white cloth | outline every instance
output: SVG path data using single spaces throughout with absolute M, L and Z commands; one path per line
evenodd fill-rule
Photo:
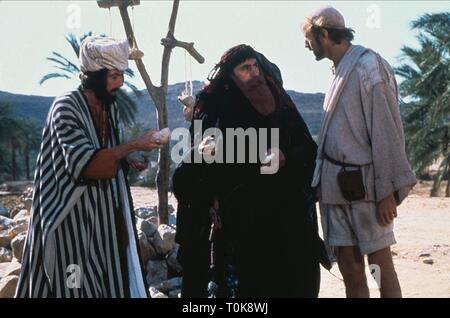
M 128 40 L 119 41 L 108 37 L 98 37 L 90 36 L 81 42 L 79 59 L 81 72 L 85 73 L 89 71 L 91 72 L 100 70 L 104 68 L 111 69 L 116 69 L 120 71 L 124 71 L 128 68 L 129 48 Z
M 319 183 L 323 160 L 323 154 L 324 140 L 327 133 L 328 126 L 333 114 L 336 105 L 339 100 L 342 91 L 347 81 L 349 75 L 358 61 L 360 56 L 368 49 L 357 45 L 352 45 L 345 54 L 337 66 L 331 85 L 325 97 L 323 107 L 325 111 L 325 116 L 323 120 L 320 133 L 316 164 L 312 184 L 313 187 L 317 187 Z
M 388 63 L 375 52 L 366 48 L 363 53 L 357 57 L 356 65 L 348 69 L 347 75 L 341 74 L 342 80 L 338 81 L 336 77 L 343 69 L 339 69 L 352 53 L 350 49 L 339 64 L 332 85 L 326 97 L 324 105 L 326 113 L 321 132 L 316 170 L 314 181 L 314 186 L 319 186 L 320 202 L 328 204 L 348 204 L 341 194 L 337 181 L 337 176 L 342 167 L 334 164 L 327 160 L 322 161 L 324 153 L 338 161 L 362 166 L 363 180 L 366 192 L 366 196 L 363 201 L 379 202 L 392 193 L 396 194 L 397 204 L 401 203 L 416 182 L 415 177 L 408 162 L 405 151 L 405 144 L 397 97 L 397 88 L 394 74 Z

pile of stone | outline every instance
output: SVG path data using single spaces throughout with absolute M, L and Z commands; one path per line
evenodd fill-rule
M 17 284 L 21 267 L 21 261 L 23 249 L 27 234 L 30 215 L 32 191 L 32 187 L 28 187 L 22 194 L 20 198 L 20 203 L 13 208 L 9 210 L 4 206 L 0 204 L 0 291 L 0 298 L 9 298 L 14 296 L 15 291 Z
M 182 269 L 177 260 L 178 246 L 175 242 L 176 224 L 176 215 L 173 207 L 169 204 L 169 225 L 158 224 L 157 207 L 143 207 L 135 210 L 136 224 L 142 261 L 145 266 L 144 270 L 147 282 L 150 287 L 150 295 L 154 298 L 160 298 L 179 297 L 182 282 L 181 273 Z M 0 298 L 9 298 L 14 296 L 20 272 L 22 253 L 27 234 L 31 208 L 33 187 L 29 187 L 21 194 L 19 202 L 13 208 L 8 209 L 0 203 Z
M 169 205 L 169 225 L 162 224 L 158 226 L 157 207 L 147 208 L 140 208 L 135 210 L 140 248 L 142 260 L 145 265 L 146 280 L 150 288 L 150 294 L 152 298 L 178 298 L 180 293 L 182 278 L 180 278 L 182 269 L 177 260 L 177 255 L 179 246 L 175 241 L 175 236 L 176 232 L 175 225 L 176 216 L 172 207 Z

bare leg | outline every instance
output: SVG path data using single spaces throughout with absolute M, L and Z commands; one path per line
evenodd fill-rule
M 370 296 L 365 273 L 365 267 L 364 256 L 360 252 L 358 247 L 354 246 L 347 247 L 338 247 L 338 251 L 337 255 L 339 268 L 341 273 L 343 276 L 346 289 L 346 294 L 347 298 L 369 298 Z
M 380 268 L 380 274 L 381 278 L 380 287 L 380 292 L 381 298 L 402 298 L 401 290 L 397 275 L 394 266 L 391 252 L 390 247 L 388 247 L 368 255 L 369 264 L 377 264 Z

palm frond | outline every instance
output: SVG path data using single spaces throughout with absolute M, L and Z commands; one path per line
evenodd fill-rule
M 132 91 L 135 95 L 135 96 L 139 97 L 139 98 L 143 96 L 143 95 L 142 91 L 141 91 L 133 84 L 128 81 L 124 81 L 124 85 L 130 89 L 132 90 Z
M 63 78 L 68 79 L 72 78 L 67 75 L 62 73 L 50 73 L 45 75 L 40 79 L 39 84 L 40 85 L 41 85 L 48 80 L 54 78 Z
M 55 52 L 53 51 L 52 53 L 57 57 L 64 61 L 65 65 L 78 72 L 80 71 L 78 66 L 73 63 L 69 60 L 60 54 L 61 53 Z
M 78 42 L 78 38 L 72 33 L 68 33 L 65 37 L 66 41 L 70 44 L 77 58 L 78 56 L 79 58 L 80 47 L 80 43 Z
M 124 72 L 125 75 L 131 77 L 129 78 L 133 78 L 135 75 L 134 71 L 130 68 L 127 68 Z
M 135 115 L 137 111 L 137 106 L 133 100 L 130 97 L 123 89 L 120 89 L 117 93 L 117 104 L 119 112 L 119 117 L 122 123 L 126 126 L 130 126 L 135 123 Z

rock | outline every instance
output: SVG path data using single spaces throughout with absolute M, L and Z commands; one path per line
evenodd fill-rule
M 10 218 L 14 218 L 20 211 L 25 209 L 25 205 L 22 203 L 20 204 L 19 204 L 13 208 L 10 212 Z
M 161 257 L 156 250 L 156 249 L 153 243 L 153 238 L 147 238 L 147 239 L 149 243 L 150 255 L 150 260 L 162 260 Z
M 177 289 L 170 291 L 168 294 L 169 298 L 181 298 L 181 289 Z
M 19 211 L 13 218 L 15 220 L 21 219 L 24 218 L 29 218 L 30 216 L 30 215 L 27 209 L 23 209 Z
M 174 228 L 176 229 L 176 214 L 172 213 L 170 214 L 169 215 L 169 225 Z
M 10 182 L 6 182 L 2 187 L 4 191 L 14 192 L 18 192 L 22 193 L 28 189 L 33 183 L 29 181 L 8 181 Z
M 4 230 L 0 231 L 0 247 L 2 247 L 9 248 L 11 245 L 11 240 L 14 238 L 15 234 L 10 230 Z
M 422 253 L 418 256 L 421 257 L 429 257 L 432 255 L 429 253 Z
M 29 220 L 24 218 L 20 218 L 22 219 L 17 220 L 15 224 L 10 230 L 14 236 L 14 237 L 21 233 L 29 231 L 28 230 L 28 222 Z
M 11 262 L 13 255 L 12 257 L 12 253 L 9 249 L 2 247 L 0 247 L 0 263 L 9 262 Z
M 159 220 L 157 216 L 151 216 L 153 217 L 149 217 L 147 220 L 153 224 L 157 226 L 159 225 Z
M 155 248 L 156 252 L 161 255 L 165 255 L 164 256 L 174 247 L 168 241 L 164 241 L 159 232 L 157 231 L 152 238 L 149 239 L 152 243 Z
M 21 264 L 15 260 L 11 261 L 13 262 L 7 263 L 0 263 L 0 280 L 4 277 L 11 275 L 19 275 L 20 273 L 21 268 Z
M 25 208 L 27 211 L 31 211 L 32 203 L 32 198 L 28 197 L 29 198 L 25 198 L 23 201 Z
M 0 202 L 0 217 L 7 217 L 9 216 L 9 212 L 4 205 Z
M 431 265 L 434 264 L 434 260 L 430 258 L 427 258 L 423 260 L 423 263 Z
M 21 261 L 23 250 L 27 235 L 25 232 L 23 232 L 15 237 L 11 242 L 12 252 L 13 250 L 13 255 L 17 260 Z
M 141 208 L 139 208 L 135 209 L 135 215 L 140 218 L 145 219 L 147 219 L 152 216 L 157 216 L 157 211 L 156 207 L 149 208 L 143 207 Z
M 166 257 L 166 260 L 169 267 L 176 272 L 179 273 L 182 271 L 182 267 L 180 263 L 178 262 L 177 257 L 179 246 L 178 244 L 177 244 L 174 249 L 171 250 Z
M 28 187 L 24 190 L 23 195 L 22 195 L 24 199 L 29 198 L 31 198 L 33 194 L 33 189 L 35 189 L 31 186 Z
M 152 261 L 154 260 L 150 260 L 147 264 L 147 275 L 146 277 L 148 285 L 153 286 L 155 286 L 161 283 L 166 280 L 167 280 L 167 265 L 165 261 L 165 260 L 158 261 L 158 260 Z
M 154 287 L 161 292 L 167 294 L 169 291 L 174 290 L 181 289 L 182 279 L 181 277 L 174 277 L 172 278 L 164 281 L 160 283 L 155 286 Z
M 171 287 L 172 290 L 181 289 L 182 283 L 182 277 L 174 277 L 170 279 L 169 280 Z
M 154 286 L 151 287 L 153 287 L 160 292 L 167 294 L 170 290 L 171 289 L 171 285 L 169 281 L 170 280 L 166 280 Z
M 168 225 L 164 224 L 162 224 L 158 227 L 158 231 L 160 235 L 164 242 L 167 242 L 171 246 L 170 250 L 171 249 L 175 247 L 175 240 L 176 230 L 172 227 Z
M 168 296 L 163 293 L 162 293 L 155 288 L 154 287 L 150 287 L 149 290 L 151 298 L 168 298 Z
M 15 292 L 19 278 L 19 276 L 13 275 L 5 277 L 0 281 L 0 298 L 13 298 L 15 294 Z
M 137 225 L 137 229 L 143 232 L 147 237 L 151 237 L 156 233 L 157 229 L 156 225 L 149 221 L 138 218 Z
M 398 256 L 398 253 L 394 251 L 391 251 L 391 255 L 394 256 Z
M 11 219 L 9 217 L 1 216 L 0 214 L 0 231 L 6 230 L 13 226 L 14 226 L 15 222 Z
M 146 235 L 142 232 L 138 232 L 139 243 L 140 247 L 141 258 L 143 263 L 146 265 L 149 260 L 154 259 L 157 255 L 157 253 L 155 249 L 152 245 L 148 240 Z

